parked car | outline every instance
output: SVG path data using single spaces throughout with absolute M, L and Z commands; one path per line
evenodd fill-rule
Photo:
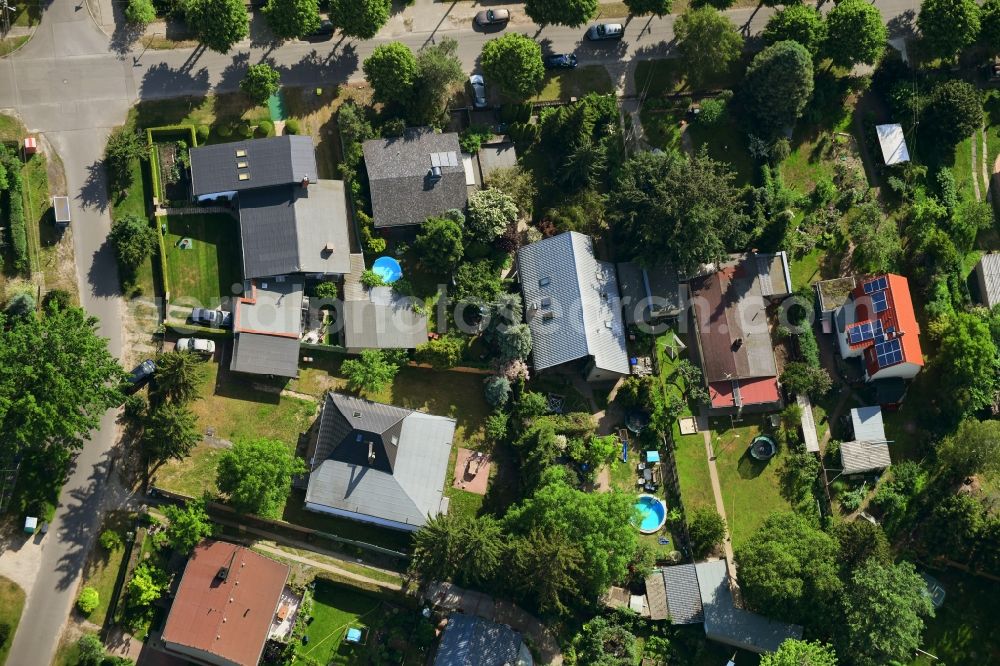
M 147 383 L 152 377 L 156 371 L 156 367 L 154 361 L 150 359 L 146 359 L 132 370 L 128 378 L 129 389 L 133 390 L 137 390 Z
M 500 8 L 501 9 L 487 9 L 477 13 L 474 20 L 476 25 L 482 28 L 497 27 L 502 28 L 506 26 L 510 19 L 510 14 L 509 10 Z
M 594 41 L 611 40 L 617 40 L 623 38 L 624 29 L 622 24 L 612 23 L 596 24 L 590 27 L 586 34 L 587 39 Z
M 220 310 L 212 310 L 201 308 L 193 308 L 191 318 L 194 323 L 205 326 L 215 328 L 229 328 L 232 324 L 232 313 Z
M 214 354 L 216 345 L 214 341 L 202 338 L 182 338 L 177 341 L 175 349 L 178 351 L 188 351 L 208 355 Z
M 576 54 L 554 54 L 547 57 L 544 62 L 546 67 L 552 69 L 558 69 L 563 68 L 568 69 L 572 69 L 577 67 L 578 60 Z
M 328 19 L 321 19 L 320 26 L 314 31 L 306 36 L 306 40 L 317 40 L 328 39 L 335 33 L 335 27 L 332 21 Z
M 487 107 L 486 92 L 484 78 L 480 75 L 476 74 L 471 76 L 469 81 L 473 94 L 473 106 L 477 109 L 483 109 Z

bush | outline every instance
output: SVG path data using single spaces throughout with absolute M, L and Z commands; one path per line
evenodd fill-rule
M 384 286 L 385 283 L 381 275 L 372 270 L 364 270 L 360 278 L 360 282 L 367 287 L 375 287 Z
M 336 283 L 331 281 L 325 281 L 318 284 L 314 289 L 314 293 L 317 298 L 327 300 L 335 300 L 338 296 L 338 288 Z
M 72 296 L 68 291 L 60 289 L 54 289 L 45 293 L 42 303 L 44 308 L 47 310 L 53 307 L 60 310 L 64 310 L 72 306 Z
M 267 137 L 274 136 L 274 132 L 275 130 L 273 122 L 269 120 L 263 120 L 258 123 L 257 130 L 257 134 L 262 137 Z
M 155 20 L 156 16 L 154 6 L 152 0 L 129 0 L 125 11 L 125 15 L 128 22 L 134 25 L 144 27 Z
M 479 151 L 483 142 L 491 138 L 493 134 L 492 130 L 489 126 L 481 125 L 473 125 L 463 131 L 460 135 L 459 140 L 461 151 L 465 153 L 475 154 Z
M 713 126 L 719 123 L 725 115 L 729 101 L 732 97 L 733 93 L 727 90 L 722 92 L 719 96 L 712 98 L 706 99 L 702 101 L 700 111 L 696 119 L 698 123 L 708 126 Z
M 485 426 L 485 433 L 488 440 L 494 443 L 501 441 L 506 437 L 508 429 L 508 418 L 506 414 L 501 411 L 495 411 L 486 419 Z
M 249 122 L 245 121 L 242 121 L 236 124 L 235 132 L 240 136 L 245 139 L 249 139 L 253 137 L 253 128 Z
M 290 118 L 285 121 L 284 133 L 288 135 L 297 135 L 301 133 L 300 124 L 298 120 L 294 118 Z
M 233 136 L 233 123 L 229 121 L 225 121 L 220 123 L 219 123 L 215 130 L 217 135 L 221 138 L 229 138 Z
M 18 293 L 8 303 L 4 311 L 9 317 L 23 317 L 33 313 L 36 309 L 36 302 L 34 297 L 29 293 Z
M 122 540 L 118 533 L 112 530 L 104 530 L 100 535 L 99 540 L 101 547 L 106 551 L 112 551 L 121 548 L 123 544 Z
M 196 129 L 196 137 L 199 145 L 204 144 L 208 139 L 210 135 L 210 127 L 207 125 L 198 125 Z
M 484 380 L 484 392 L 487 402 L 494 407 L 502 407 L 507 401 L 511 392 L 510 382 L 505 377 L 497 376 L 492 376 Z
M 240 83 L 240 88 L 247 96 L 250 101 L 258 106 L 266 104 L 270 96 L 276 93 L 280 86 L 280 73 L 267 63 L 261 63 L 250 66 Z
M 82 614 L 88 616 L 96 610 L 100 603 L 99 592 L 94 588 L 89 586 L 83 588 L 77 600 L 77 607 Z
M 430 340 L 416 349 L 415 358 L 417 362 L 430 364 L 436 369 L 446 369 L 454 367 L 460 362 L 465 346 L 465 339 L 455 336 L 445 336 L 437 339 Z

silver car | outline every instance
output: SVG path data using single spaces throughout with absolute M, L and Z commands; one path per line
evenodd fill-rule
M 587 39 L 592 41 L 613 40 L 617 40 L 623 38 L 624 29 L 622 24 L 614 23 L 604 23 L 595 25 L 590 27 L 586 34 Z
M 175 351 L 187 351 L 207 355 L 212 355 L 215 351 L 215 342 L 211 340 L 200 338 L 182 338 L 177 341 Z
M 493 27 L 504 27 L 510 21 L 510 14 L 509 10 L 500 8 L 501 9 L 488 9 L 478 12 L 474 19 L 477 26 L 484 28 Z
M 484 79 L 481 75 L 475 74 L 470 77 L 469 81 L 473 95 L 473 106 L 477 109 L 483 109 L 487 107 L 486 92 Z

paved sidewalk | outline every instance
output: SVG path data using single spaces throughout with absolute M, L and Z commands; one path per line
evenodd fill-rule
M 699 427 L 702 431 L 709 470 L 711 484 L 717 511 L 726 523 L 727 527 L 727 533 L 723 545 L 728 573 L 732 581 L 736 581 L 736 567 L 730 532 L 726 518 L 726 512 L 716 465 L 716 459 L 712 443 L 712 436 L 707 417 L 698 417 Z

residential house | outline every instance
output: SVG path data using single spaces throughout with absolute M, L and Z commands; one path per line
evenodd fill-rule
M 703 624 L 707 638 L 738 648 L 758 653 L 774 652 L 784 640 L 791 638 L 800 639 L 803 630 L 801 626 L 773 620 L 738 606 L 730 590 L 732 585 L 724 559 L 707 562 L 669 566 L 655 571 L 645 580 L 651 620 L 669 620 L 673 625 Z
M 172 602 L 162 635 L 165 650 L 196 664 L 215 666 L 257 666 L 271 631 L 289 572 L 289 567 L 239 545 L 221 541 L 207 540 L 197 546 L 186 564 L 182 579 Z
M 340 330 L 341 344 L 350 353 L 358 353 L 365 349 L 413 349 L 428 341 L 428 327 L 427 316 L 412 299 L 404 296 L 388 286 L 370 288 L 361 283 L 361 276 L 365 269 L 363 255 L 355 254 L 350 257 L 352 270 L 344 277 L 342 326 Z
M 456 423 L 454 419 L 424 413 L 331 392 L 324 399 L 316 437 L 310 446 L 308 455 L 310 471 L 305 504 L 306 509 L 406 531 L 416 531 L 431 517 L 447 512 L 448 502 L 443 490 Z
M 979 303 L 992 310 L 1000 301 L 1000 253 L 988 253 L 982 257 L 976 266 L 975 272 L 979 290 Z
M 630 325 L 640 325 L 651 327 L 676 318 L 682 313 L 687 303 L 687 286 L 681 283 L 679 273 L 672 265 L 666 264 L 649 267 L 644 267 L 635 262 L 621 262 L 616 265 L 625 321 Z
M 229 369 L 238 372 L 286 377 L 297 377 L 299 342 L 302 332 L 303 291 L 306 278 L 338 278 L 350 272 L 351 267 L 346 198 L 342 181 L 318 179 L 314 148 L 309 136 L 284 136 L 197 147 L 190 150 L 191 193 L 196 202 L 231 199 L 239 218 L 245 283 L 243 295 L 234 302 L 234 349 Z
M 919 329 L 906 278 L 895 274 L 883 274 L 860 281 L 852 291 L 847 302 L 836 310 L 834 319 L 836 326 L 838 346 L 841 356 L 846 359 L 860 359 L 865 379 L 869 382 L 886 379 L 912 379 L 924 365 L 919 338 Z
M 711 272 L 693 278 L 688 282 L 697 344 L 697 350 L 710 398 L 710 407 L 719 412 L 737 412 L 748 409 L 757 411 L 780 408 L 782 401 L 766 309 L 769 303 L 782 299 L 791 293 L 791 283 L 786 253 L 779 253 L 735 255 L 720 265 L 711 267 Z
M 853 431 L 853 440 L 842 442 L 840 446 L 840 457 L 844 476 L 881 470 L 892 465 L 884 427 L 881 409 L 878 405 L 851 409 L 851 419 Z
M 533 666 L 533 658 L 521 635 L 506 625 L 495 623 L 477 616 L 460 613 L 454 613 L 448 617 L 434 661 L 434 666 Z
M 374 224 L 375 228 L 395 228 L 421 224 L 429 217 L 438 215 L 450 209 L 465 209 L 468 200 L 467 175 L 460 156 L 461 152 L 457 133 L 437 133 L 431 127 L 407 128 L 402 136 L 370 140 L 363 143 L 364 160 L 369 182 Z
M 532 334 L 532 357 L 535 370 L 542 370 L 575 362 L 589 382 L 612 381 L 630 373 L 620 295 L 614 265 L 597 259 L 590 237 L 576 232 L 566 232 L 522 247 L 516 257 L 526 313 L 525 317 Z

